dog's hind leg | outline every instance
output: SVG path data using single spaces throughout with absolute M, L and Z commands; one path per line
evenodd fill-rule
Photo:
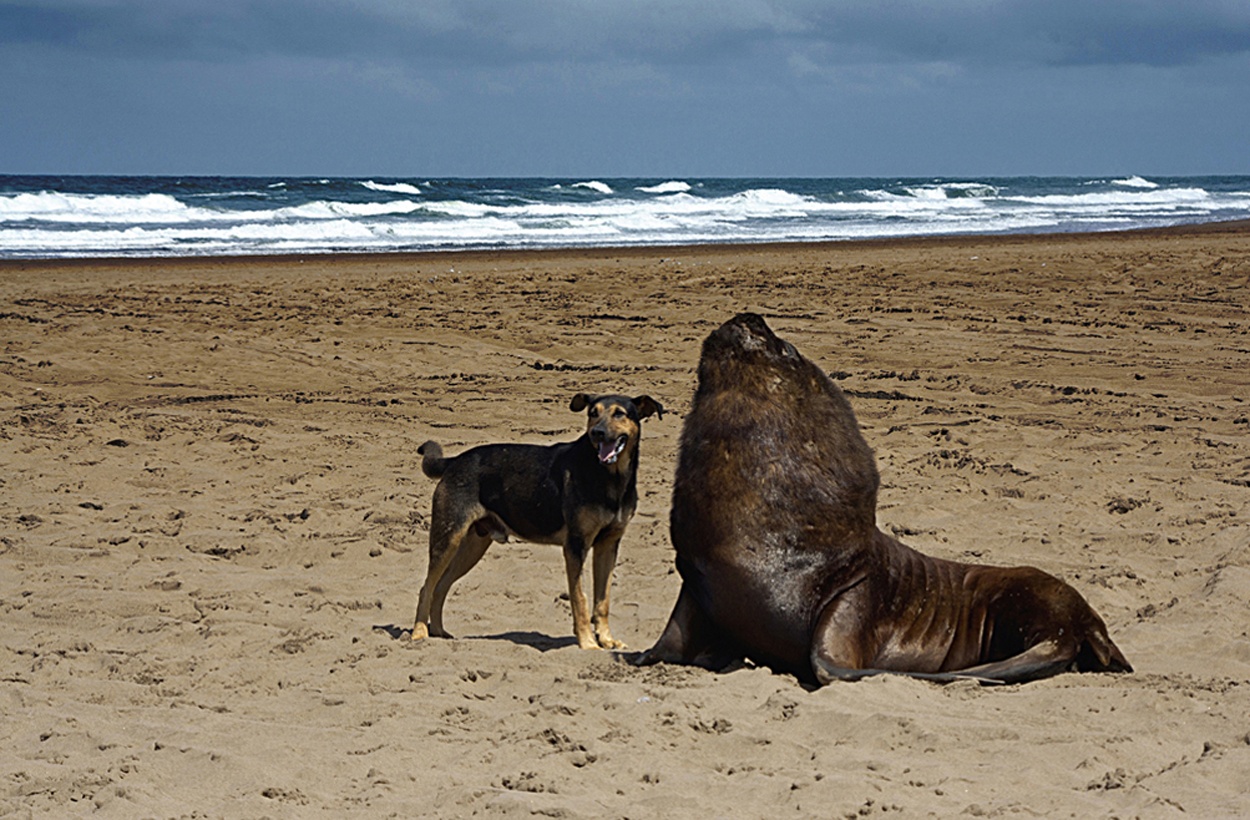
M 414 624 L 411 635 L 411 640 L 418 641 L 430 636 L 447 637 L 442 628 L 441 619 L 441 600 L 438 608 L 440 616 L 437 622 L 431 624 L 431 617 L 436 587 L 444 576 L 448 567 L 457 553 L 471 525 L 467 524 L 461 528 L 449 531 L 435 526 L 431 528 L 428 569 L 426 577 L 419 594 Z
M 455 504 L 456 495 L 445 490 L 445 486 L 440 484 L 434 495 L 429 542 L 429 558 L 426 578 L 420 591 L 411 639 L 417 641 L 432 635 L 439 637 L 449 637 L 443 629 L 441 616 L 446 590 L 440 596 L 437 591 L 445 575 L 464 547 L 465 540 L 473 536 L 476 520 L 485 512 L 479 505 L 471 504 L 464 508 Z
M 621 536 L 619 532 L 607 536 L 595 544 L 593 558 L 593 600 L 592 623 L 597 643 L 601 648 L 617 650 L 625 648 L 625 644 L 611 636 L 609 624 L 610 588 Z
M 445 570 L 433 587 L 430 610 L 430 625 L 431 633 L 442 637 L 451 638 L 443 626 L 443 606 L 452 585 L 476 565 L 487 551 L 492 539 L 479 533 L 476 525 L 470 525 Z

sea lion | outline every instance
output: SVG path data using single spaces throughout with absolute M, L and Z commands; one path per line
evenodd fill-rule
M 988 682 L 1024 682 L 1068 671 L 1131 672 L 1131 666 L 1109 637 L 1104 623 L 1074 587 L 1036 568 L 974 565 L 925 556 L 878 530 L 875 519 L 879 473 L 847 399 L 824 371 L 774 334 L 760 316 L 744 312 L 721 326 L 703 344 L 693 405 L 683 424 L 669 526 L 682 584 L 674 610 L 660 639 L 635 661 L 685 663 L 717 668 L 744 657 L 817 685 L 889 672 L 945 681 L 970 678 Z

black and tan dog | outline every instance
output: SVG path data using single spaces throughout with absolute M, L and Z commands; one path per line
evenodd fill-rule
M 581 648 L 622 648 L 609 631 L 609 587 L 621 537 L 635 511 L 641 421 L 654 414 L 662 418 L 663 406 L 647 395 L 631 398 L 620 395 L 593 396 L 583 393 L 573 396 L 569 409 L 588 412 L 587 431 L 575 441 L 551 445 L 493 444 L 475 447 L 453 458 L 443 458 L 441 447 L 431 440 L 419 448 L 425 475 L 441 479 L 433 495 L 428 574 L 419 596 L 412 640 L 433 636 L 450 637 L 443 626 L 443 606 L 451 586 L 481 559 L 492 540 L 505 542 L 510 534 L 529 542 L 560 544 L 563 548 L 576 638 Z M 581 578 L 585 557 L 593 549 L 593 616 L 582 589 Z

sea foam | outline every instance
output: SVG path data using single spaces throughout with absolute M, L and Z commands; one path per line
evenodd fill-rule
M 406 183 L 379 183 L 371 180 L 360 182 L 362 187 L 371 190 L 380 192 L 397 193 L 409 195 L 421 195 L 421 190 L 416 186 Z
M 1112 180 L 1110 184 L 1124 187 L 1154 189 L 1159 187 L 1158 183 L 1153 182 L 1135 175 L 1127 178 Z
M 0 176 L 0 257 L 133 256 L 545 247 L 787 241 L 1032 231 L 1106 230 L 1250 217 L 1250 177 L 1158 178 L 1077 178 L 804 180 L 764 179 L 616 180 L 612 182 L 540 179 L 429 180 L 420 184 L 383 179 L 45 178 Z
M 660 194 L 685 193 L 691 191 L 692 187 L 689 183 L 682 181 L 669 181 L 652 186 L 644 186 L 638 187 L 634 190 L 645 193 Z
M 591 180 L 593 181 L 586 181 L 573 183 L 570 187 L 587 189 L 601 194 L 608 195 L 613 194 L 614 190 L 607 184 L 599 181 Z
M 65 222 L 137 222 L 184 222 L 193 215 L 193 209 L 171 196 L 163 194 L 125 195 L 105 195 L 44 192 L 0 195 L 0 219 L 7 221 L 35 220 Z

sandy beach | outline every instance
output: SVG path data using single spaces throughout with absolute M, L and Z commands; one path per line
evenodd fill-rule
M 1250 815 L 1250 225 L 1230 224 L 1134 233 L 939 239 L 807 245 L 230 259 L 0 263 L 0 816 L 200 817 L 1229 817 Z M 425 569 L 431 481 L 421 474 L 417 445 L 436 438 L 451 455 L 480 442 L 572 440 L 585 424 L 567 405 L 577 391 L 650 393 L 671 412 L 644 422 L 637 515 L 623 540 L 613 588 L 612 632 L 633 650 L 647 649 L 663 628 L 680 586 L 666 529 L 673 468 L 702 338 L 741 310 L 755 311 L 833 376 L 850 398 L 882 473 L 879 526 L 930 555 L 1001 565 L 1033 564 L 1070 582 L 1091 602 L 1136 670 L 1130 675 L 1075 675 L 995 689 L 885 677 L 809 690 L 790 677 L 747 666 L 722 673 L 663 665 L 645 668 L 574 645 L 560 548 L 522 543 L 498 544 L 451 592 L 445 620 L 456 640 L 404 641 Z

